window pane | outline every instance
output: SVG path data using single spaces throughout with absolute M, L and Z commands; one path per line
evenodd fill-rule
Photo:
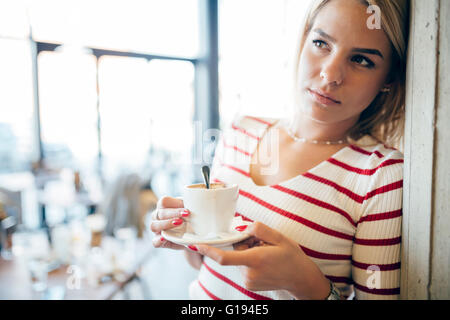
M 166 61 L 155 60 L 149 63 L 145 60 L 141 59 L 121 57 L 103 57 L 100 61 L 99 68 L 101 131 L 102 150 L 104 157 L 104 172 L 109 180 L 121 170 L 132 170 L 136 171 L 160 169 L 185 159 L 189 163 L 190 148 L 193 142 L 193 133 L 192 122 L 194 106 L 193 84 L 194 76 L 194 69 L 192 64 L 188 62 Z M 166 158 L 158 162 L 158 155 L 162 154 Z
M 101 123 L 101 145 L 103 157 L 104 172 L 109 177 L 119 169 L 135 170 L 141 167 L 150 146 L 150 115 L 148 93 L 146 89 L 148 85 L 148 62 L 144 59 L 105 56 L 100 59 L 99 68 L 100 109 Z
M 96 61 L 94 56 L 78 51 L 67 51 L 63 52 L 42 52 L 38 57 L 39 75 L 39 89 L 41 125 L 44 154 L 50 166 L 65 167 L 72 165 L 74 169 L 81 169 L 92 168 L 96 163 L 98 152 L 97 114 L 96 105 L 97 101 L 96 88 Z
M 37 159 L 37 152 L 35 136 L 32 81 L 31 50 L 28 42 L 19 40 L 10 40 L 0 39 L 0 51 L 2 54 L 2 59 L 0 59 L 0 163 L 0 172 L 17 171 L 29 168 L 30 162 Z
M 67 0 L 35 0 L 30 2 L 31 19 L 33 28 L 33 34 L 36 39 L 43 41 L 81 44 L 96 47 L 128 51 L 144 52 L 180 56 L 196 56 L 198 49 L 198 0 L 120 0 L 116 1 L 102 0 L 87 1 Z
M 170 194 L 174 196 L 181 196 L 181 186 L 192 183 L 192 158 L 191 153 L 194 141 L 194 129 L 193 125 L 194 107 L 194 65 L 189 62 L 181 62 L 154 60 L 149 63 L 150 82 L 148 89 L 150 96 L 150 106 L 152 113 L 152 129 L 151 133 L 153 149 L 167 151 L 169 156 L 168 163 L 162 164 L 162 170 L 158 171 L 159 175 L 155 176 L 153 180 L 153 187 L 158 195 Z M 154 163 L 154 151 L 150 158 L 154 170 L 158 168 Z
M 29 20 L 27 16 L 27 12 L 25 0 L 0 0 L 0 37 L 15 38 L 19 38 L 23 39 L 28 37 L 29 33 Z
M 149 67 L 150 81 L 148 90 L 150 95 L 150 105 L 152 112 L 152 118 L 153 128 L 152 132 L 153 140 L 153 145 L 157 148 L 166 149 L 172 152 L 184 153 L 189 152 L 193 141 L 193 130 L 192 123 L 194 112 L 194 94 L 193 90 L 194 74 L 194 69 L 192 64 L 188 62 L 179 62 L 155 60 L 150 62 Z
M 219 36 L 220 60 L 219 64 L 220 100 L 220 110 L 222 123 L 230 121 L 236 112 L 264 116 L 283 116 L 288 109 L 293 68 L 293 61 L 301 20 L 310 1 L 288 0 L 259 0 L 231 1 L 219 0 Z

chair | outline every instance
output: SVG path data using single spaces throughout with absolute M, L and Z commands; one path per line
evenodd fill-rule
M 99 207 L 99 211 L 104 214 L 107 221 L 105 229 L 105 233 L 113 236 L 115 231 L 121 228 L 131 227 L 136 229 L 139 238 L 141 237 L 144 229 L 144 215 L 156 206 L 157 198 L 149 186 L 149 184 L 144 184 L 144 181 L 136 174 L 123 174 L 118 177 L 114 183 L 110 185 L 109 190 L 105 193 L 105 197 Z
M 7 211 L 8 216 L 14 216 L 17 224 L 22 224 L 22 191 L 15 191 L 7 189 L 3 187 L 0 187 L 0 203 L 3 203 L 4 209 L 6 213 Z

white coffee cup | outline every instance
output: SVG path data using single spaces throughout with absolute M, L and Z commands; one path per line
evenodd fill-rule
M 236 209 L 236 205 L 239 194 L 238 184 L 233 184 L 229 185 L 217 183 L 212 183 L 207 190 L 204 184 L 196 184 L 183 187 L 183 197 L 184 207 L 190 211 L 190 215 L 187 219 L 194 233 L 199 236 L 216 235 L 220 233 L 233 231 L 230 230 Z

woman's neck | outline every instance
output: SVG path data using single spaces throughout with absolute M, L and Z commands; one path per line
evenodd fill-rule
M 303 114 L 297 114 L 289 123 L 287 128 L 297 137 L 312 141 L 312 140 L 323 141 L 338 141 L 346 138 L 349 130 L 356 123 L 357 119 L 351 119 L 337 123 L 322 123 Z

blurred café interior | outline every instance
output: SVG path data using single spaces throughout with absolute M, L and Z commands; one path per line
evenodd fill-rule
M 201 181 L 200 165 L 212 162 L 216 140 L 203 138 L 203 133 L 210 128 L 223 129 L 238 112 L 270 117 L 282 114 L 289 105 L 284 100 L 288 86 L 299 21 L 309 1 L 287 0 L 144 0 L 91 1 L 59 0 L 0 0 L 0 252 L 0 299 L 188 299 L 188 286 L 197 273 L 184 260 L 183 252 L 153 248 L 148 227 L 149 215 L 162 195 L 180 196 L 180 186 Z

